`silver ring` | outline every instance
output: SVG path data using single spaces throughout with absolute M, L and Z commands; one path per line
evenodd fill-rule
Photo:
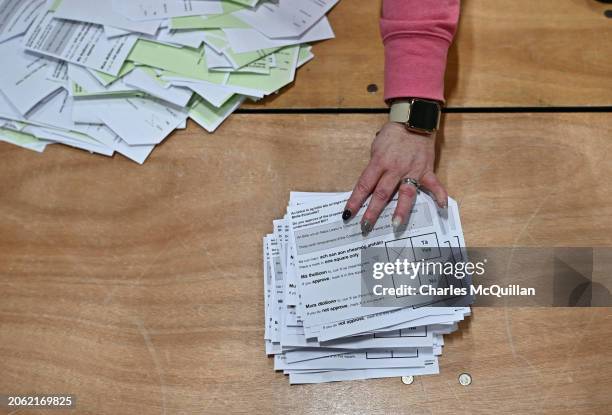
M 420 184 L 418 180 L 413 178 L 406 177 L 401 180 L 401 184 L 408 184 L 413 185 L 416 189 L 420 188 Z

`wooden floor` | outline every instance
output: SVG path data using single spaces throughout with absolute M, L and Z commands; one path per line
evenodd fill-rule
M 291 387 L 264 354 L 261 237 L 271 230 L 271 220 L 283 214 L 290 190 L 341 191 L 350 189 L 368 159 L 371 138 L 387 117 L 383 114 L 259 114 L 235 114 L 211 137 L 193 124 L 166 140 L 142 167 L 117 156 L 110 159 L 55 145 L 40 155 L 0 142 L 0 393 L 69 393 L 77 396 L 77 413 L 94 414 L 339 414 L 491 414 L 609 414 L 612 401 L 612 309 L 477 309 L 446 342 L 439 376 L 418 377 L 412 386 L 403 385 L 398 378 Z M 445 115 L 438 171 L 450 194 L 459 201 L 467 244 L 474 246 L 612 246 L 612 113 L 458 113 Z M 448 102 L 454 106 L 612 106 L 610 38 L 612 22 L 603 17 L 604 6 L 592 1 L 513 1 L 465 0 L 461 29 L 448 77 L 452 86 Z M 316 59 L 300 71 L 296 85 L 264 105 L 276 108 L 369 108 L 382 106 L 381 93 L 367 94 L 367 83 L 383 84 L 374 2 L 344 0 L 331 15 L 339 39 L 315 46 Z M 466 370 L 475 379 L 470 387 L 458 385 L 457 376 Z M 19 414 L 48 412 L 19 410 Z

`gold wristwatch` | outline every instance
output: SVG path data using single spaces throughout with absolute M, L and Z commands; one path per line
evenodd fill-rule
M 390 108 L 390 121 L 404 124 L 407 130 L 418 133 L 431 135 L 438 130 L 441 116 L 441 104 L 435 101 L 417 98 L 411 98 L 407 99 L 401 99 L 393 101 Z

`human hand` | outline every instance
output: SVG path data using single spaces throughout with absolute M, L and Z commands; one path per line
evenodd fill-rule
M 435 197 L 437 204 L 442 208 L 447 206 L 447 192 L 437 178 L 433 171 L 435 156 L 435 136 L 422 135 L 408 131 L 403 125 L 393 122 L 387 122 L 382 128 L 374 139 L 371 148 L 371 160 L 361 175 L 347 203 L 342 216 L 345 221 L 357 213 L 367 198 L 372 194 L 372 197 L 361 222 L 361 229 L 364 234 L 370 233 L 379 216 L 397 189 L 399 195 L 397 205 L 393 215 L 392 224 L 395 230 L 407 222 L 418 190 L 412 183 L 399 183 L 404 179 L 408 178 L 416 180 Z

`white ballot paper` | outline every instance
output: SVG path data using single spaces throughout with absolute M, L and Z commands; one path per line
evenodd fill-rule
M 26 32 L 30 25 L 38 15 L 43 8 L 45 0 L 0 0 L 0 43 L 11 38 L 22 34 Z
M 26 35 L 25 46 L 27 50 L 56 58 L 97 70 L 112 75 L 117 75 L 136 41 L 137 37 L 133 35 L 123 36 L 107 40 L 102 26 L 90 23 L 82 23 L 66 20 L 56 19 L 53 12 L 48 12 L 33 23 Z
M 324 17 L 302 35 L 298 37 L 272 39 L 267 37 L 257 30 L 241 28 L 226 28 L 222 30 L 226 35 L 233 51 L 239 53 L 254 51 L 264 49 L 280 47 L 313 42 L 332 38 L 335 36 L 327 18 Z
M 0 44 L 0 54 L 6 62 L 10 62 L 10 65 L 3 65 L 0 75 L 0 89 L 17 110 L 23 115 L 32 109 L 35 105 L 55 91 L 61 88 L 61 85 L 48 79 L 47 74 L 53 62 L 42 57 L 28 54 L 23 50 L 20 38 L 15 38 Z
M 100 112 L 100 117 L 103 122 L 129 145 L 145 145 L 158 144 L 173 130 L 186 119 L 188 114 L 180 108 L 172 107 L 154 99 L 133 97 L 113 99 L 112 105 L 107 105 Z
M 63 19 L 109 26 L 117 28 L 151 35 L 155 35 L 160 26 L 161 20 L 145 21 L 139 22 L 131 20 L 114 9 L 112 0 L 62 0 L 55 12 L 56 19 Z M 133 3 L 131 1 L 125 3 Z
M 433 374 L 438 373 L 438 358 L 444 345 L 443 336 L 457 329 L 457 323 L 471 313 L 468 306 L 431 306 L 437 302 L 427 297 L 419 298 L 422 303 L 411 305 L 378 306 L 372 295 L 362 291 L 362 264 L 360 254 L 366 247 L 384 247 L 390 259 L 399 258 L 410 248 L 414 261 L 418 256 L 432 251 L 433 246 L 447 246 L 453 255 L 465 255 L 465 246 L 457 202 L 449 198 L 448 209 L 440 210 L 429 195 L 420 191 L 414 204 L 408 224 L 397 231 L 391 227 L 391 215 L 398 201 L 393 199 L 383 212 L 371 232 L 362 235 L 359 223 L 368 203 L 348 221 L 343 221 L 341 215 L 350 193 L 331 194 L 292 192 L 286 216 L 273 222 L 273 232 L 263 239 L 263 257 L 265 326 L 264 331 L 266 353 L 274 356 L 275 369 L 289 375 L 290 384 L 311 383 L 384 377 Z
M 112 0 L 113 8 L 118 12 L 131 20 L 138 21 L 154 20 L 173 17 L 218 14 L 223 14 L 222 2 L 213 0 L 202 0 L 198 1 L 186 0 Z
M 166 101 L 179 107 L 186 107 L 193 94 L 193 92 L 187 88 L 179 86 L 172 86 L 168 84 L 160 82 L 154 75 L 150 75 L 142 69 L 136 68 L 124 77 L 123 82 L 128 86 L 136 88 L 149 94 L 155 97 Z
M 234 16 L 248 24 L 270 38 L 280 38 L 297 37 L 301 35 L 314 25 L 318 21 L 339 1 L 337 0 L 279 0 L 278 3 L 272 3 L 266 2 L 262 3 L 254 10 L 248 9 L 244 9 L 234 12 Z

